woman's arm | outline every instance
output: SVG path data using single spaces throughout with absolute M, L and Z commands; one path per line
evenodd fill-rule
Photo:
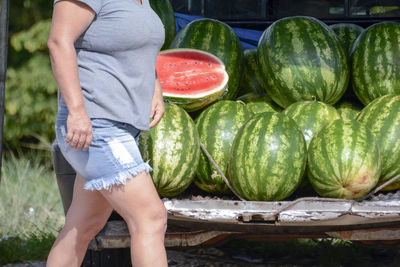
M 159 80 L 157 76 L 156 74 L 155 85 L 155 89 L 153 98 L 152 102 L 151 117 L 153 119 L 148 127 L 152 128 L 157 125 L 163 116 L 165 111 L 164 103 L 163 99 L 162 88 Z
M 91 123 L 85 108 L 81 89 L 79 81 L 77 59 L 74 43 L 79 36 L 85 31 L 92 21 L 95 16 L 95 12 L 88 6 L 79 1 L 69 0 L 64 0 L 55 4 L 53 12 L 52 25 L 48 41 L 48 45 L 53 73 L 60 90 L 61 94 L 67 105 L 69 112 L 67 123 L 67 133 L 66 142 L 69 143 L 71 148 L 87 150 L 92 140 L 92 132 Z

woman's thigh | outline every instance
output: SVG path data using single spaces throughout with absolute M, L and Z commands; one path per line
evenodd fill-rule
M 144 226 L 151 226 L 155 223 L 159 223 L 165 220 L 166 221 L 167 212 L 157 192 L 150 175 L 146 172 L 142 172 L 128 180 L 126 184 L 122 186 L 115 186 L 110 190 L 101 190 L 102 195 L 106 198 L 111 205 L 127 222 L 130 227 L 134 227 L 135 228 L 130 230 L 138 230 Z
M 112 207 L 104 197 L 99 191 L 94 191 L 84 190 L 83 188 L 85 181 L 80 175 L 77 175 L 74 186 L 73 197 L 71 205 L 67 213 L 65 227 L 77 229 L 79 231 L 87 231 L 87 229 L 93 230 L 95 233 L 103 227 L 110 215 L 112 211 Z

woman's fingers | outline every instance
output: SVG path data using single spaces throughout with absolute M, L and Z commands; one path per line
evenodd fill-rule
M 76 146 L 79 140 L 79 136 L 78 134 L 73 132 L 74 131 L 69 130 L 68 132 L 71 132 L 71 136 L 72 136 L 69 141 L 69 142 L 68 141 L 67 139 L 66 141 L 68 144 L 69 143 L 69 147 L 72 148 L 76 148 Z
M 87 133 L 83 132 L 79 135 L 79 138 L 77 144 L 75 148 L 78 150 L 81 150 L 85 144 L 86 140 L 86 134 Z
M 72 140 L 74 135 L 73 131 L 69 130 L 67 130 L 67 135 L 65 140 L 66 142 L 67 143 L 71 145 L 70 143 Z
M 71 134 L 68 133 L 67 135 L 66 142 L 69 143 L 70 148 L 74 148 L 78 150 L 82 150 L 80 149 L 86 150 L 88 149 L 92 140 L 92 136 L 91 132 L 83 131 L 71 131 L 70 130 Z M 71 136 L 73 137 L 69 137 L 69 135 Z
M 70 113 L 67 120 L 67 131 L 66 142 L 69 143 L 69 147 L 78 150 L 82 150 L 80 149 L 86 150 L 88 149 L 92 140 L 92 127 L 90 119 L 86 113 L 78 113 L 74 115 Z
M 88 150 L 89 147 L 92 141 L 92 132 L 90 132 L 87 136 L 86 134 L 85 144 L 84 142 L 83 149 L 84 151 Z
M 156 110 L 155 115 L 154 113 L 153 119 L 150 124 L 149 127 L 150 128 L 152 128 L 158 124 L 162 118 L 164 114 L 164 111 Z

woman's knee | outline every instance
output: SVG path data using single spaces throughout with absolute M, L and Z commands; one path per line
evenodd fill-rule
M 156 204 L 150 206 L 145 209 L 143 213 L 136 217 L 131 217 L 126 220 L 129 228 L 134 232 L 140 232 L 158 234 L 164 234 L 166 230 L 167 224 L 167 211 L 162 203 Z
M 93 216 L 95 217 L 89 218 L 84 219 L 86 220 L 75 220 L 70 222 L 66 221 L 66 223 L 65 227 L 69 228 L 70 229 L 76 229 L 76 237 L 77 241 L 82 243 L 83 244 L 88 243 L 101 231 L 104 226 L 106 222 L 107 218 Z

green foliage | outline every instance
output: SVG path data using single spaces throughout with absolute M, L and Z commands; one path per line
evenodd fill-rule
M 28 30 L 20 32 L 12 36 L 11 43 L 12 47 L 18 52 L 25 48 L 29 53 L 33 53 L 37 51 L 42 51 L 46 50 L 46 46 L 51 26 L 51 20 L 43 20 L 35 24 Z
M 57 108 L 57 85 L 54 80 L 46 45 L 51 24 L 51 20 L 43 20 L 33 25 L 29 29 L 13 35 L 10 41 L 13 51 L 27 55 L 25 61 L 17 66 L 9 66 L 7 73 L 5 107 L 4 134 L 4 140 L 7 146 L 13 149 L 40 141 L 36 136 L 40 136 L 43 142 L 50 143 L 54 138 L 54 126 Z
M 11 40 L 15 35 L 18 35 L 22 31 L 26 31 L 33 25 L 41 21 L 50 19 L 52 14 L 53 1 L 45 0 L 13 0 L 9 2 L 10 6 L 9 23 L 9 36 Z M 16 51 L 12 45 L 9 46 L 8 67 L 16 67 L 22 65 L 30 58 L 31 54 L 24 50 L 20 50 Z M 36 41 L 32 40 L 34 42 Z
M 18 236 L 13 236 L 0 240 L 0 265 L 14 263 L 19 263 L 27 261 L 40 260 L 45 260 L 55 239 L 54 235 L 47 234 L 42 236 L 34 236 L 27 238 L 22 238 Z
M 54 1 L 44 0 L 11 0 L 10 3 L 10 17 L 9 26 L 11 35 L 15 33 L 29 28 L 33 23 L 46 19 L 50 18 L 52 13 L 52 9 Z

